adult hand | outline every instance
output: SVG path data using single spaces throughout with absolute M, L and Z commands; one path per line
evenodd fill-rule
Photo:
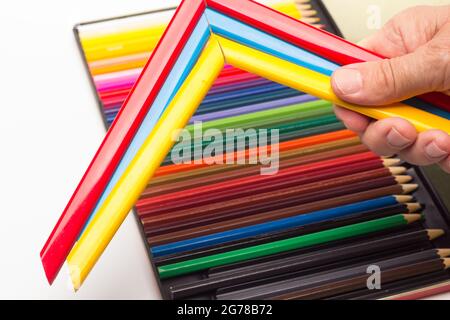
M 450 93 L 450 6 L 421 6 L 409 9 L 399 14 L 392 19 L 378 32 L 369 38 L 362 41 L 359 45 L 390 58 L 374 62 L 358 63 L 345 66 L 335 71 L 332 77 L 332 86 L 335 94 L 343 100 L 362 105 L 382 105 L 406 99 L 423 93 L 435 91 Z M 343 121 L 347 128 L 356 132 L 360 135 L 362 142 L 379 155 L 389 156 L 395 154 L 412 164 L 427 165 L 437 163 L 446 171 L 450 173 L 450 136 L 441 130 L 431 130 L 418 134 L 412 124 L 402 118 L 391 118 L 375 121 L 352 111 L 336 106 L 335 113 Z

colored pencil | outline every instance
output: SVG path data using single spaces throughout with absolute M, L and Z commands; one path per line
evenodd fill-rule
M 99 210 L 87 227 L 73 248 L 67 260 L 71 273 L 72 283 L 77 290 L 95 263 L 146 186 L 148 181 L 158 167 L 173 144 L 172 139 L 167 139 L 184 127 L 211 85 L 224 63 L 222 54 L 216 42 L 210 39 L 194 68 L 179 91 L 175 96 L 151 134 L 147 139 L 142 147 Z M 193 88 L 195 88 L 196 94 L 192 95 Z
M 144 223 L 154 225 L 161 221 L 171 221 L 192 216 L 203 216 L 213 212 L 217 214 L 224 212 L 229 212 L 235 209 L 243 210 L 275 202 L 283 203 L 298 199 L 309 194 L 315 195 L 319 192 L 329 189 L 340 187 L 351 186 L 359 182 L 369 181 L 382 177 L 389 178 L 378 184 L 374 182 L 374 188 L 367 184 L 366 188 L 370 189 L 398 183 L 391 175 L 390 171 L 383 168 L 375 170 L 344 175 L 343 176 L 319 181 L 315 180 L 307 184 L 296 184 L 286 189 L 281 188 L 271 189 L 267 192 L 255 194 L 250 193 L 249 195 L 222 201 L 218 203 L 214 201 L 210 205 L 208 197 L 205 201 L 207 203 L 203 205 L 198 205 L 193 208 L 188 203 L 185 207 L 183 202 L 180 209 L 169 205 L 153 206 L 140 205 L 141 214 Z M 195 202 L 195 198 L 189 201 Z
M 177 241 L 193 237 L 197 237 L 216 232 L 220 232 L 236 228 L 244 227 L 255 224 L 286 218 L 308 212 L 335 207 L 342 205 L 394 194 L 403 193 L 403 188 L 400 184 L 390 186 L 344 195 L 308 203 L 286 207 L 282 207 L 281 209 L 271 208 L 265 211 L 257 210 L 261 213 L 255 213 L 251 215 L 228 220 L 222 222 L 209 224 L 207 229 L 203 227 L 198 227 L 167 233 L 149 238 L 148 241 L 151 245 L 161 244 L 173 241 Z M 144 230 L 151 227 L 144 222 Z
M 157 208 L 164 206 L 164 210 L 166 211 L 189 206 L 194 204 L 199 205 L 208 202 L 214 202 L 226 200 L 237 197 L 241 197 L 261 192 L 290 187 L 297 185 L 311 183 L 314 176 L 306 174 L 301 170 L 305 166 L 293 166 L 283 170 L 279 170 L 276 175 L 266 175 L 252 176 L 229 180 L 211 185 L 196 187 L 192 187 L 188 190 L 179 192 L 168 193 L 155 197 L 140 200 L 137 204 L 140 208 L 150 207 Z M 317 180 L 327 181 L 328 179 L 360 172 L 357 165 L 354 167 L 344 167 L 320 171 L 320 178 L 316 177 Z M 390 175 L 393 172 L 387 167 L 381 167 L 380 169 Z M 399 183 L 407 183 L 411 181 L 407 179 Z
M 217 299 L 237 299 L 241 300 L 254 299 L 265 299 L 269 298 L 280 299 L 290 299 L 307 298 L 313 296 L 316 298 L 323 298 L 338 293 L 349 291 L 357 287 L 361 288 L 367 286 L 367 267 L 372 264 L 378 266 L 381 270 L 381 280 L 386 283 L 412 275 L 404 267 L 426 262 L 440 262 L 440 269 L 444 269 L 443 259 L 450 254 L 449 250 L 445 249 L 431 249 L 380 261 L 376 260 L 354 267 L 333 271 L 327 271 L 314 275 L 308 275 L 292 279 L 267 284 L 255 287 L 217 295 Z M 394 270 L 398 268 L 402 268 L 401 270 L 406 273 L 401 277 L 390 277 L 390 270 Z M 440 270 L 435 268 L 430 269 L 426 268 L 424 272 L 420 273 L 414 273 L 414 275 Z M 447 261 L 450 266 L 450 260 Z M 363 277 L 365 281 L 361 281 Z
M 228 251 L 275 241 L 298 236 L 306 234 L 325 230 L 376 219 L 398 214 L 413 213 L 421 209 L 421 205 L 417 203 L 399 203 L 394 205 L 361 212 L 343 218 L 339 218 L 332 221 L 321 222 L 312 224 L 269 233 L 235 241 L 228 242 L 210 246 L 204 248 L 176 253 L 153 258 L 154 263 L 158 266 L 182 261 Z M 272 259 L 279 259 L 276 255 Z
M 167 30 L 153 54 L 133 90 L 133 94 L 125 101 L 120 113 L 111 127 L 65 209 L 41 251 L 41 258 L 48 281 L 52 283 L 99 198 L 139 126 L 149 107 L 163 83 L 205 7 L 204 1 L 195 0 L 186 5 L 180 5 L 171 23 L 172 27 Z
M 236 164 L 227 166 L 217 165 L 179 173 L 171 175 L 165 175 L 155 179 L 143 193 L 142 198 L 178 191 L 191 187 L 195 187 L 220 182 L 237 178 L 242 178 L 260 172 L 261 167 L 257 165 L 253 166 Z M 323 144 L 319 147 L 309 147 L 303 148 L 294 153 L 288 152 L 280 154 L 280 171 L 296 165 L 298 163 L 310 163 L 314 160 L 320 162 L 333 157 L 333 155 L 339 158 L 350 155 L 358 155 L 362 153 L 367 152 L 367 148 L 360 144 L 357 139 L 352 138 L 336 143 L 331 143 Z M 378 158 L 366 160 L 356 161 L 352 162 L 355 166 L 360 162 L 372 162 L 375 166 L 383 164 Z M 298 154 L 300 159 L 293 157 Z
M 324 231 L 270 243 L 237 250 L 182 262 L 158 267 L 159 276 L 163 279 L 218 266 L 268 255 L 303 247 L 307 247 L 336 240 L 348 238 L 360 235 L 387 229 L 411 223 L 419 220 L 421 216 L 416 214 L 408 214 L 404 215 L 397 215 L 390 217 L 384 218 Z
M 296 197 L 303 197 L 309 194 L 315 194 L 327 189 L 333 190 L 334 188 L 355 185 L 359 182 L 366 181 L 366 182 L 373 181 L 373 187 L 367 186 L 371 188 L 393 184 L 410 182 L 411 178 L 396 180 L 388 169 L 384 167 L 383 168 L 361 172 L 352 172 L 346 169 L 341 176 L 321 180 L 317 179 L 309 183 L 304 183 L 301 179 L 302 175 L 293 176 L 293 181 L 288 179 L 269 185 L 264 185 L 260 188 L 255 186 L 255 192 L 247 191 L 240 192 L 238 187 L 236 191 L 228 189 L 221 194 L 217 193 L 209 197 L 200 195 L 196 197 L 182 200 L 180 202 L 174 201 L 170 203 L 144 204 L 142 202 L 140 207 L 142 216 L 146 218 L 146 222 L 150 223 L 159 221 L 157 215 L 163 214 L 168 218 L 167 214 L 190 209 L 194 207 L 203 215 L 213 209 L 218 215 L 221 211 L 216 205 L 220 202 L 222 208 L 227 212 L 231 209 L 236 207 L 236 201 L 241 200 L 247 205 L 238 207 L 242 210 L 252 207 L 256 204 L 262 205 L 268 202 L 277 201 L 288 201 Z M 204 207 L 211 204 L 213 207 Z M 242 190 L 248 190 L 247 187 Z M 294 177 L 298 177 L 297 181 Z M 377 179 L 381 179 L 379 183 Z M 154 221 L 151 217 L 155 217 Z
M 192 237 L 186 240 L 176 242 L 172 242 L 164 245 L 155 246 L 151 249 L 152 255 L 157 256 L 175 253 L 183 251 L 187 251 L 235 240 L 243 239 L 276 231 L 288 229 L 310 224 L 331 220 L 354 214 L 358 212 L 379 208 L 394 204 L 396 200 L 392 197 L 384 197 L 350 204 L 338 207 L 316 211 L 273 221 L 211 234 L 200 237 Z
M 270 34 L 295 44 L 300 47 L 326 58 L 329 60 L 341 65 L 369 61 L 375 61 L 384 58 L 379 55 L 369 51 L 334 35 L 309 25 L 284 16 L 262 5 L 252 1 L 243 1 L 238 3 L 231 0 L 207 0 L 207 6 L 236 19 L 250 24 Z M 434 103 L 440 102 L 439 107 L 450 107 L 450 98 L 438 93 L 433 93 Z M 426 101 L 430 100 L 430 95 L 420 97 Z
M 415 126 L 418 131 L 423 131 L 433 129 L 440 129 L 450 134 L 450 120 L 445 119 L 422 110 L 408 106 L 402 103 L 396 103 L 380 108 L 370 108 L 358 106 L 341 100 L 336 96 L 332 90 L 329 77 L 276 57 L 245 46 L 220 36 L 216 36 L 219 40 L 220 45 L 228 62 L 233 65 L 247 71 L 261 76 L 271 80 L 313 95 L 329 101 L 372 118 L 379 119 L 391 117 L 401 117 L 408 120 Z
M 246 266 L 219 273 L 215 273 L 212 277 L 180 285 L 176 285 L 170 288 L 171 294 L 174 299 L 178 299 L 193 295 L 218 289 L 222 287 L 228 287 L 242 283 L 268 278 L 274 276 L 287 274 L 340 261 L 368 255 L 374 253 L 381 252 L 416 244 L 422 242 L 432 241 L 443 234 L 444 230 L 421 230 L 395 235 L 387 236 L 339 246 L 329 249 L 325 249 L 309 253 L 297 255 L 280 259 L 273 261 L 256 263 L 250 266 Z

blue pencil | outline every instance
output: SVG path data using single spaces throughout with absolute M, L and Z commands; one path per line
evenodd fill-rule
M 350 204 L 337 207 L 312 212 L 291 217 L 249 226 L 203 236 L 180 241 L 152 247 L 151 252 L 154 257 L 183 252 L 232 241 L 246 238 L 280 230 L 292 228 L 333 219 L 350 215 L 357 213 L 393 205 L 398 203 L 396 196 L 386 196 L 377 198 Z

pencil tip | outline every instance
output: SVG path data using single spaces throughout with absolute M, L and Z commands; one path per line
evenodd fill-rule
M 403 216 L 405 220 L 406 220 L 408 224 L 412 223 L 416 221 L 419 221 L 422 217 L 422 215 L 420 214 L 404 214 Z
M 389 158 L 385 159 L 382 159 L 383 165 L 387 167 L 395 166 L 401 163 L 401 160 L 397 158 Z
M 406 203 L 406 205 L 408 209 L 409 213 L 411 213 L 419 211 L 422 207 L 420 203 Z
M 412 177 L 407 175 L 396 175 L 394 176 L 396 181 L 396 182 L 400 184 L 404 184 L 410 182 L 412 179 Z
M 443 261 L 444 265 L 444 269 L 448 269 L 450 266 L 450 258 L 444 258 Z
M 450 254 L 450 249 L 448 248 L 439 248 L 441 249 L 437 249 L 437 254 L 442 258 L 448 257 Z
M 398 175 L 402 174 L 406 172 L 406 167 L 398 166 L 391 166 L 393 167 L 388 167 L 388 169 L 391 173 L 393 175 Z
M 397 202 L 399 203 L 403 203 L 410 202 L 414 199 L 413 196 L 407 195 L 396 195 L 394 196 Z
M 414 191 L 418 188 L 418 184 L 403 184 L 402 186 L 403 192 L 404 194 L 408 194 Z
M 429 240 L 433 240 L 441 236 L 445 233 L 443 229 L 428 229 L 426 230 L 428 235 Z

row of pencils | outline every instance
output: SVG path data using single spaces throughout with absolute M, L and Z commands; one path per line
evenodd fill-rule
M 195 121 L 202 121 L 203 130 L 214 129 L 224 132 L 228 129 L 276 129 L 279 133 L 279 169 L 275 175 L 260 175 L 263 164 L 215 164 L 197 163 L 173 164 L 170 153 L 136 204 L 136 210 L 163 293 L 167 298 L 178 299 L 370 299 L 387 297 L 431 283 L 447 280 L 450 250 L 446 248 L 436 248 L 432 241 L 444 235 L 444 229 L 425 229 L 422 212 L 427 209 L 413 196 L 420 184 L 413 176 L 409 167 L 396 158 L 381 158 L 362 145 L 356 135 L 346 129 L 333 113 L 331 104 L 227 65 L 185 130 L 192 133 Z M 164 11 L 84 25 L 79 34 L 82 47 L 108 124 L 112 122 L 162 32 L 165 17 L 171 18 Z M 331 26 L 317 17 L 317 9 L 311 1 L 272 1 L 273 6 L 298 19 L 326 28 Z M 381 271 L 381 286 L 375 290 L 367 288 L 368 271 L 372 265 Z M 247 145 L 243 156 L 259 151 L 259 147 Z M 191 149 L 208 147 L 203 141 L 193 141 Z M 236 159 L 243 151 L 234 150 L 231 158 Z

